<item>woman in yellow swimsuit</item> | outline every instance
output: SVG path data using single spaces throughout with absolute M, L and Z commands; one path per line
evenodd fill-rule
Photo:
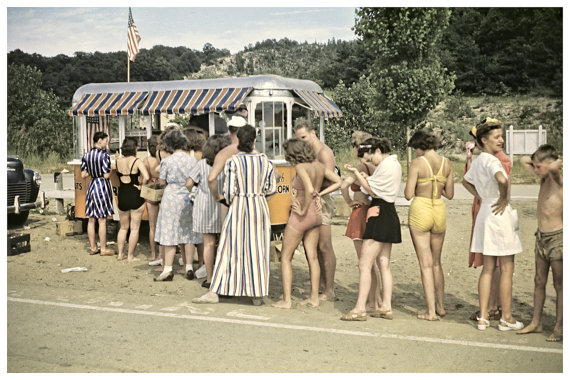
M 439 144 L 437 137 L 432 133 L 424 131 L 417 131 L 408 142 L 408 146 L 412 147 L 418 157 L 411 162 L 404 194 L 407 201 L 414 197 L 409 210 L 409 229 L 419 262 L 427 307 L 427 313 L 417 315 L 418 319 L 435 321 L 446 314 L 443 301 L 444 293 L 444 278 L 441 263 L 441 254 L 446 228 L 446 208 L 441 196 L 452 199 L 454 194 L 454 186 L 452 165 L 449 161 L 435 152 Z M 435 299 L 437 294 L 437 306 Z

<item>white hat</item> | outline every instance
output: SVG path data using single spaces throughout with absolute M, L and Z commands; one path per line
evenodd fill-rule
M 230 126 L 237 127 L 242 127 L 246 125 L 247 124 L 246 119 L 240 116 L 232 116 L 230 120 L 227 122 L 227 126 L 230 127 Z

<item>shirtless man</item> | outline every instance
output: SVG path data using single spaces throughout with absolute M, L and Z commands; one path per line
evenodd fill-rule
M 336 211 L 331 194 L 327 194 L 322 197 L 322 224 L 319 230 L 318 257 L 321 274 L 321 284 L 324 274 L 324 292 L 318 297 L 324 301 L 334 301 L 335 296 L 334 287 L 334 278 L 336 267 L 336 258 L 332 244 L 331 229 L 332 218 Z M 309 143 L 314 149 L 318 159 L 327 168 L 334 172 L 336 164 L 333 152 L 329 147 L 318 139 L 314 128 L 310 121 L 304 120 L 295 126 L 295 133 L 296 137 Z M 323 179 L 322 188 L 326 188 L 332 184 L 329 180 Z
M 239 142 L 237 137 L 237 133 L 240 127 L 246 125 L 246 120 L 240 116 L 233 116 L 228 122 L 228 132 L 231 140 L 231 144 L 220 151 L 218 153 L 215 158 L 210 174 L 208 176 L 208 184 L 212 197 L 218 202 L 224 199 L 223 195 L 219 194 L 218 190 L 217 179 L 218 175 L 223 171 L 226 161 L 240 151 L 237 148 Z M 228 210 L 224 210 L 221 214 L 225 214 Z M 224 216 L 222 215 L 222 221 Z
M 535 279 L 533 319 L 528 326 L 516 333 L 518 334 L 539 333 L 543 330 L 541 320 L 545 297 L 545 290 L 549 269 L 552 268 L 553 282 L 556 293 L 556 322 L 552 333 L 546 340 L 550 342 L 557 342 L 562 340 L 563 332 L 563 263 L 562 259 L 563 253 L 563 183 L 561 175 L 562 162 L 554 148 L 550 145 L 541 145 L 531 157 L 525 156 L 520 159 L 521 163 L 532 173 L 541 179 L 537 208 L 538 229 L 536 233 L 535 256 Z

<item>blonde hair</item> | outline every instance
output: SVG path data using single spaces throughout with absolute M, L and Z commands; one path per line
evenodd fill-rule
M 351 136 L 352 140 L 352 146 L 355 147 L 359 145 L 364 141 L 369 138 L 373 137 L 371 134 L 363 131 L 354 131 Z

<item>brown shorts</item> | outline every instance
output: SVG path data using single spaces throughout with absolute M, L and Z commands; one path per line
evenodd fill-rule
M 322 225 L 332 225 L 332 219 L 336 212 L 335 204 L 331 194 L 326 194 L 321 197 L 322 215 Z
M 563 230 L 546 233 L 542 233 L 538 229 L 535 234 L 536 238 L 535 249 L 535 255 L 540 257 L 547 262 L 562 260 L 563 254 Z

